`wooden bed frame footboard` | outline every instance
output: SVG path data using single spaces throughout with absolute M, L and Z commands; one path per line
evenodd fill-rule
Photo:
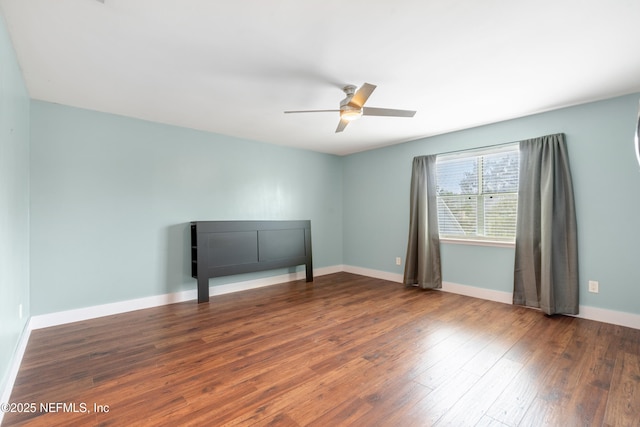
M 296 266 L 305 264 L 307 282 L 313 281 L 312 249 L 311 240 L 311 228 L 309 219 L 298 221 L 191 221 L 191 243 L 192 277 L 197 279 L 198 303 L 209 301 L 209 278 Z

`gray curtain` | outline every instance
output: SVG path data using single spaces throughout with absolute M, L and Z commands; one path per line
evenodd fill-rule
M 515 253 L 514 288 L 513 303 L 540 308 L 545 314 L 578 314 L 578 274 L 577 229 L 572 183 L 567 152 L 563 134 L 556 134 L 520 142 L 520 168 Z
M 439 237 L 437 211 L 436 188 L 436 155 L 414 157 L 411 182 L 410 207 L 410 219 L 409 234 L 404 276 L 404 285 L 417 285 L 424 289 L 434 289 L 442 287 Z

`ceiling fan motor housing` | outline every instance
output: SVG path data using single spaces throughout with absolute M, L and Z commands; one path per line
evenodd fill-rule
M 345 94 L 346 94 L 348 98 L 352 98 L 357 88 L 355 85 L 347 85 L 343 87 L 343 90 Z

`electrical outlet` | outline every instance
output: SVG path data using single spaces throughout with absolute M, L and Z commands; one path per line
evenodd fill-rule
M 396 265 L 399 265 L 397 266 L 401 265 L 402 261 L 401 262 L 401 257 L 396 257 L 395 261 Z
M 18 309 L 19 319 L 22 319 L 23 315 L 23 305 L 21 304 L 19 304 Z
M 597 281 L 590 280 L 588 283 L 588 288 L 589 292 L 594 293 L 599 293 L 599 282 Z

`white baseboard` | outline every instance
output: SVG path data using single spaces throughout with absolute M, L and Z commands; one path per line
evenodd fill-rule
M 137 310 L 197 299 L 197 290 L 185 291 L 118 302 L 40 315 L 32 316 L 30 320 L 31 329 L 37 329 L 96 318 Z M 245 281 L 213 286 L 209 288 L 211 296 L 219 295 L 263 287 L 286 282 L 305 279 L 305 271 L 293 273 Z M 314 276 L 320 276 L 343 271 L 343 265 L 314 269 Z
M 482 299 L 511 304 L 512 302 L 512 296 L 510 293 L 465 285 L 448 282 L 443 282 L 441 291 L 459 294 Z M 398 273 L 393 273 L 377 270 L 360 267 L 345 265 L 343 270 L 347 272 L 390 281 L 399 283 L 403 283 L 403 275 Z
M 393 273 L 356 266 L 344 265 L 343 267 L 343 271 L 346 272 L 384 280 L 400 283 L 403 283 L 403 274 Z
M 30 324 L 30 318 L 26 323 L 21 334 L 13 357 L 6 376 L 6 383 L 4 384 L 0 394 L 0 405 L 9 403 L 14 384 L 26 349 L 32 328 Z M 0 410 L 0 426 L 2 423 L 3 417 L 5 412 Z
M 230 293 L 258 288 L 303 279 L 306 277 L 304 271 L 297 271 L 299 272 L 247 281 L 246 281 L 214 286 L 210 287 L 210 296 L 220 295 Z M 343 271 L 341 265 L 340 265 L 314 269 L 313 273 L 314 277 L 335 273 Z M 191 292 L 195 295 L 191 299 L 197 298 L 197 294 L 195 290 Z
M 581 305 L 579 308 L 579 314 L 574 317 L 576 317 L 608 323 L 612 324 L 636 329 L 640 329 L 640 315 L 624 312 L 616 311 Z
M 465 285 L 449 282 L 442 282 L 442 291 L 468 296 L 476 298 L 509 304 L 512 304 L 512 294 L 508 292 L 494 290 Z
M 631 313 L 616 311 L 581 305 L 578 310 L 580 314 L 575 317 L 628 327 L 636 329 L 640 329 L 640 315 Z M 465 285 L 449 282 L 443 282 L 441 291 L 453 293 L 496 302 L 508 304 L 512 304 L 512 293 Z M 403 283 L 403 274 L 392 273 L 360 267 L 345 265 L 343 271 L 352 273 L 399 283 Z
M 32 329 L 38 329 L 106 316 L 137 310 L 190 300 L 195 298 L 195 291 L 190 290 L 181 292 L 142 298 L 111 303 L 64 311 L 32 316 L 31 321 Z
M 126 312 L 197 299 L 197 290 L 189 290 L 180 292 L 125 301 L 41 315 L 32 316 L 28 323 L 30 330 L 53 326 Z M 306 275 L 302 270 L 298 272 L 247 281 L 211 286 L 210 291 L 211 296 L 219 295 L 263 287 L 285 282 L 303 279 Z M 586 306 L 580 306 L 580 313 L 577 317 L 634 328 L 640 330 L 640 315 Z M 442 291 L 508 304 L 512 304 L 512 293 L 494 290 L 449 282 L 443 282 Z M 349 265 L 335 265 L 314 270 L 314 276 L 320 276 L 340 272 L 346 272 L 399 283 L 403 283 L 403 275 L 384 271 Z

